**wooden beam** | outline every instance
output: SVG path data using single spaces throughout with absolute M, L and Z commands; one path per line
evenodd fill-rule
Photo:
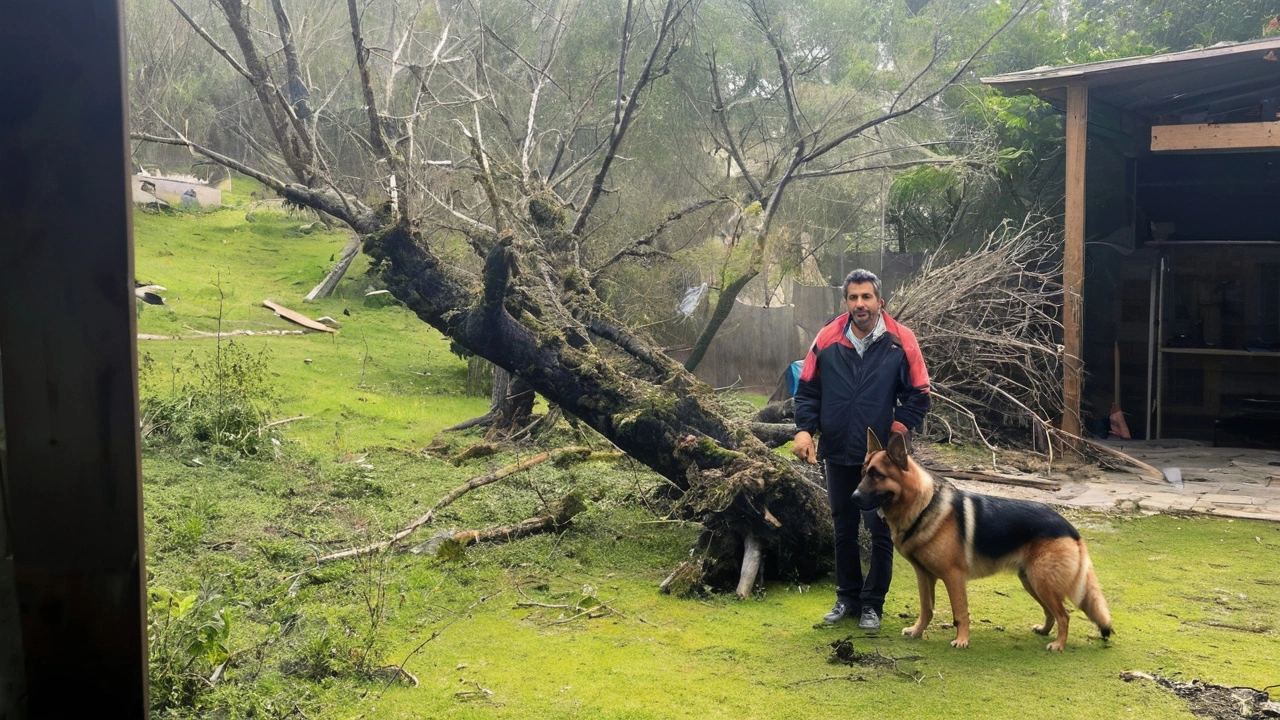
M 1066 121 L 1065 176 L 1064 261 L 1063 279 L 1064 289 L 1063 323 L 1064 331 L 1063 395 L 1064 411 L 1061 426 L 1066 433 L 1080 435 L 1080 405 L 1083 365 L 1082 358 L 1082 323 L 1083 319 L 1082 296 L 1084 268 L 1085 200 L 1085 174 L 1088 115 L 1088 88 L 1084 85 L 1074 85 L 1067 88 L 1068 99 Z
M 1150 148 L 1152 152 L 1169 151 L 1223 150 L 1240 151 L 1280 149 L 1280 121 L 1264 122 L 1211 124 L 1159 125 L 1152 126 Z
M 0 139 L 0 292 L 0 339 L 7 459 L 4 475 L 14 594 L 17 600 L 24 662 L 26 718 L 146 718 L 149 713 L 137 389 L 125 58 L 120 0 L 43 0 L 39 2 L 0 3 Z

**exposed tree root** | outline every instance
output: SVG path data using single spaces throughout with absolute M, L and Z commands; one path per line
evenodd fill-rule
M 455 465 L 460 465 L 467 461 L 494 455 L 499 451 L 498 445 L 490 442 L 482 442 L 470 446 L 454 457 L 449 460 Z
M 493 422 L 495 414 L 492 410 L 480 416 L 469 419 L 445 428 L 440 432 L 455 432 L 479 426 L 487 426 Z
M 739 599 L 747 599 L 751 594 L 755 586 L 760 569 L 762 552 L 760 541 L 753 533 L 748 532 L 744 541 L 744 555 L 738 584 L 736 590 L 736 594 Z

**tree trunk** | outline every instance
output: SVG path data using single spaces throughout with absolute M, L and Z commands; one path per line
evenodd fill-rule
M 494 365 L 490 413 L 493 417 L 487 438 L 494 439 L 500 435 L 507 435 L 523 428 L 530 422 L 536 393 L 529 385 L 500 366 Z
M 752 269 L 727 285 L 718 296 L 716 305 L 706 327 L 699 337 L 692 351 L 684 363 L 685 369 L 691 372 L 695 370 L 704 357 L 720 328 L 727 319 L 733 308 L 737 297 L 745 286 L 759 273 Z

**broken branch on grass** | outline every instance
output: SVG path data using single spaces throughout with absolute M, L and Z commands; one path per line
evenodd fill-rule
M 468 699 L 468 698 L 484 696 L 485 697 L 494 695 L 492 691 L 483 687 L 477 681 L 471 681 L 471 684 L 475 686 L 476 690 L 459 691 L 454 694 L 455 699 Z
M 580 612 L 571 617 L 558 619 L 546 624 L 553 625 L 566 624 L 583 617 L 590 619 L 598 618 L 610 614 L 615 614 L 625 618 L 625 615 L 615 610 L 610 604 L 617 598 L 588 608 L 579 608 Z M 601 612 L 602 608 L 609 612 Z
M 567 495 L 547 514 L 533 517 L 511 525 L 495 526 L 479 530 L 469 530 L 457 532 L 446 538 L 446 542 L 451 542 L 460 547 L 465 547 L 482 542 L 508 541 L 536 533 L 559 530 L 569 525 L 574 517 L 585 509 L 585 505 L 580 497 L 572 493 Z
M 575 455 L 585 457 L 591 455 L 588 448 L 574 446 L 551 451 L 543 452 L 494 472 L 473 478 L 444 496 L 426 513 L 404 527 L 389 539 L 361 547 L 349 549 L 318 558 L 317 564 L 355 557 L 387 549 L 410 535 L 420 527 L 431 522 L 439 511 L 472 490 L 479 488 L 540 464 L 552 459 L 560 460 Z
M 263 430 L 307 418 L 309 416 L 303 415 L 302 415 L 292 417 L 279 420 L 273 421 L 261 426 L 258 430 Z
M 483 595 L 467 607 L 464 612 L 455 614 L 449 621 L 432 631 L 431 635 L 426 638 L 411 651 L 406 656 L 397 667 L 402 672 L 410 659 L 420 651 L 428 644 L 440 636 L 442 632 L 463 617 L 469 617 L 470 610 L 474 609 L 476 606 L 501 593 L 500 589 L 498 592 L 487 596 Z M 379 699 L 399 675 L 397 674 L 392 677 L 377 695 Z

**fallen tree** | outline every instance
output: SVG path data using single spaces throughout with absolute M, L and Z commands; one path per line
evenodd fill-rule
M 256 179 L 288 200 L 342 221 L 361 237 L 363 250 L 392 296 L 459 346 L 501 367 L 666 479 L 678 515 L 703 527 L 694 553 L 667 588 L 697 589 L 705 583 L 749 593 L 760 570 L 810 580 L 830 566 L 832 531 L 824 491 L 793 463 L 773 452 L 723 407 L 713 390 L 616 315 L 599 290 L 602 273 L 620 259 L 662 257 L 654 241 L 673 221 L 721 206 L 725 190 L 743 197 L 736 214 L 753 213 L 746 269 L 720 289 L 725 309 L 758 268 L 787 187 L 879 168 L 958 162 L 911 140 L 896 148 L 863 137 L 931 103 L 967 72 L 994 35 L 955 57 L 938 34 L 930 52 L 911 55 L 911 66 L 894 66 L 893 91 L 884 97 L 829 92 L 820 72 L 829 57 L 792 46 L 782 9 L 765 0 L 746 2 L 746 31 L 759 41 L 773 77 L 743 91 L 760 93 L 757 105 L 786 119 L 784 136 L 757 133 L 763 116 L 743 117 L 740 128 L 721 123 L 711 142 L 726 142 L 749 191 L 708 162 L 711 174 L 689 184 L 708 193 L 673 213 L 660 209 L 651 228 L 613 228 L 612 245 L 596 245 L 606 223 L 594 213 L 615 193 L 613 168 L 628 161 L 621 152 L 646 103 L 698 29 L 696 0 L 631 3 L 598 16 L 620 21 L 603 56 L 590 51 L 593 26 L 574 22 L 599 7 L 567 3 L 544 8 L 525 3 L 463 4 L 421 23 L 415 14 L 388 13 L 376 34 L 389 39 L 384 48 L 366 42 L 364 24 L 377 8 L 346 2 L 354 69 L 348 81 L 360 112 L 338 113 L 285 95 L 297 73 L 277 78 L 267 61 L 277 50 L 258 46 L 289 35 L 283 0 L 276 0 L 277 36 L 250 27 L 250 14 L 239 0 L 214 0 L 242 57 L 238 60 L 188 12 L 182 18 L 246 80 L 262 114 L 248 153 L 232 156 L 185 137 L 135 133 L 137 140 L 178 145 Z M 713 89 L 706 100 L 717 114 L 748 106 L 721 95 L 726 68 L 712 59 L 696 82 Z M 353 136 L 360 158 L 333 154 Z M 757 138 L 753 150 L 740 143 L 747 133 Z M 323 133 L 334 128 L 340 141 L 325 142 Z M 747 223 L 734 223 L 733 244 Z M 1003 28 L 1022 12 L 1010 8 Z M 286 45 L 284 56 L 306 57 Z M 803 92 L 806 81 L 824 91 Z

